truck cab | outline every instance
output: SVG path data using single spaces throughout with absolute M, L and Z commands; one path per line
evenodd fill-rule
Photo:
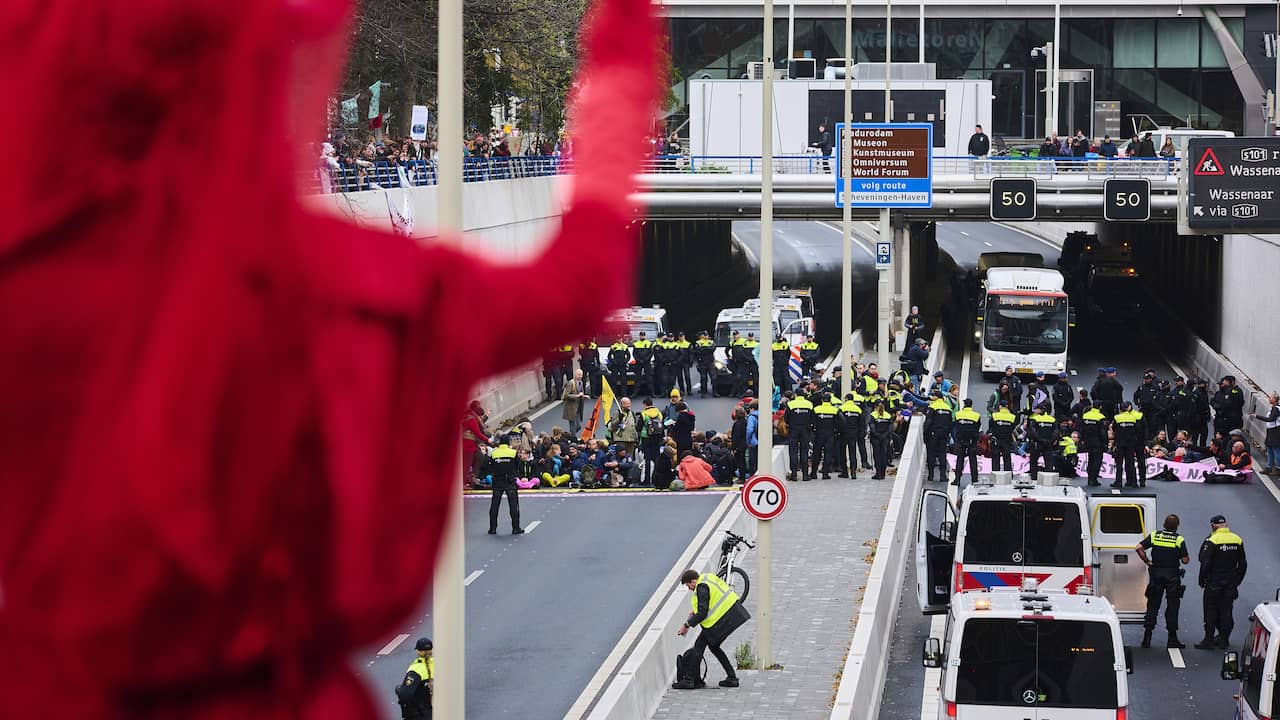
M 927 668 L 940 668 L 938 720 L 1124 720 L 1128 714 L 1127 676 L 1131 669 L 1130 653 L 1123 646 L 1119 619 L 1107 598 L 1036 588 L 1033 580 L 1024 587 L 1001 587 L 955 594 L 942 636 L 926 638 L 921 663 Z
M 1229 651 L 1224 654 L 1221 673 L 1223 679 L 1240 681 L 1240 688 L 1234 699 L 1236 705 L 1235 716 L 1241 720 L 1269 720 L 1280 715 L 1280 637 L 1280 590 L 1277 590 L 1275 601 L 1258 604 L 1250 615 L 1248 629 L 1243 646 L 1240 651 Z
M 1008 473 L 992 473 L 964 490 L 958 509 L 943 491 L 926 490 L 923 494 L 918 517 L 916 555 L 918 600 L 923 614 L 943 614 L 954 593 L 1000 587 L 1018 587 L 1032 579 L 1040 589 L 1105 596 L 1124 622 L 1140 622 L 1145 610 L 1146 569 L 1136 556 L 1133 548 L 1148 534 L 1157 528 L 1155 493 L 1088 494 L 1052 473 L 1040 473 L 1041 485 L 1023 477 L 1013 480 Z

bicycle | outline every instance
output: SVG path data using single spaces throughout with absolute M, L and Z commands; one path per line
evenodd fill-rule
M 740 548 L 745 545 L 747 549 L 753 549 L 757 546 L 729 530 L 725 530 L 726 537 L 721 543 L 721 554 L 717 574 L 722 579 L 736 592 L 741 601 L 745 602 L 750 589 L 750 580 L 745 570 L 738 566 L 735 562 L 739 554 L 746 551 Z

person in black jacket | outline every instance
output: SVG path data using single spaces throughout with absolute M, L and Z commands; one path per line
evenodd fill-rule
M 1206 445 L 1212 436 L 1209 431 L 1210 407 L 1210 397 L 1207 389 L 1208 383 L 1207 379 L 1200 378 L 1195 381 L 1195 387 L 1192 393 L 1192 413 L 1190 426 L 1186 429 L 1191 430 L 1191 437 L 1193 445 Z
M 1091 391 L 1091 396 L 1095 406 L 1109 419 L 1115 414 L 1118 404 L 1123 401 L 1123 387 L 1116 377 L 1116 367 L 1108 367 L 1099 369 L 1099 377 L 1095 382 Z
M 1236 384 L 1236 379 L 1230 374 L 1221 379 L 1219 389 L 1210 401 L 1210 405 L 1214 412 L 1214 432 L 1228 433 L 1233 429 L 1243 428 L 1243 414 L 1244 396 L 1242 391 Z
M 1073 391 L 1066 372 L 1059 372 L 1056 383 L 1051 385 L 1050 390 L 1055 416 L 1060 422 L 1072 417 L 1071 409 L 1073 398 Z
M 701 630 L 692 648 L 683 655 L 683 662 L 686 667 L 700 668 L 704 653 L 709 648 L 725 671 L 727 677 L 718 684 L 725 688 L 734 688 L 740 685 L 734 666 L 722 646 L 732 632 L 750 620 L 750 615 L 735 592 L 720 578 L 712 574 L 702 574 L 690 569 L 681 574 L 681 584 L 694 593 L 693 611 L 677 633 L 683 637 L 691 628 L 701 626 Z M 701 678 L 678 678 L 672 687 L 676 689 L 694 689 L 701 686 Z M 729 605 L 727 610 L 720 605 L 720 600 Z
M 1247 573 L 1247 561 L 1242 538 L 1230 530 L 1223 515 L 1215 515 L 1210 520 L 1212 531 L 1202 544 L 1199 553 L 1200 566 L 1198 584 L 1203 590 L 1204 639 L 1195 645 L 1201 649 L 1224 648 L 1229 647 L 1229 636 L 1234 626 L 1233 605 L 1239 594 L 1238 588 Z
M 743 482 L 749 477 L 747 462 L 748 443 L 747 438 L 747 411 L 741 407 L 735 407 L 732 414 L 733 422 L 731 429 L 730 440 L 733 453 L 733 467 L 738 478 Z
M 687 450 L 692 450 L 693 435 L 696 419 L 693 412 L 689 410 L 685 402 L 680 402 L 676 404 L 679 411 L 672 428 L 672 435 L 676 442 L 678 453 Z
M 819 124 L 817 130 L 818 141 L 811 143 L 811 147 L 820 148 L 824 159 L 824 166 L 827 173 L 831 172 L 830 162 L 827 158 L 831 157 L 834 144 L 831 132 L 827 130 L 825 124 Z
M 425 637 L 418 639 L 415 645 L 416 656 L 400 684 L 396 687 L 395 692 L 401 711 L 403 720 L 430 720 L 432 716 L 432 694 L 435 670 L 434 660 L 431 656 L 433 647 L 431 640 Z
M 989 154 L 990 150 L 990 138 L 983 130 L 982 125 L 976 125 L 975 130 L 968 143 L 968 154 L 976 158 L 980 158 Z

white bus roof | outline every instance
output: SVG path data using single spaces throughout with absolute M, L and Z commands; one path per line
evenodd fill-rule
M 665 309 L 658 307 L 633 306 L 632 307 L 620 309 L 612 313 L 607 317 L 606 322 L 656 321 L 662 318 L 667 314 Z
M 803 303 L 799 298 L 787 297 L 778 297 L 774 299 L 774 309 L 785 309 L 799 312 L 803 312 Z M 743 303 L 743 309 L 756 313 L 759 313 L 760 302 L 760 298 L 750 298 Z
M 1047 293 L 1062 294 L 1064 286 L 1063 276 L 1056 270 L 1040 268 L 992 268 L 987 272 L 986 287 L 988 292 L 1012 292 Z
M 727 308 L 723 310 L 718 314 L 716 322 L 719 323 L 724 322 L 739 321 L 758 320 L 760 315 L 759 306 L 752 308 L 745 307 L 741 308 Z M 775 321 L 776 321 L 780 312 L 779 308 L 775 306 L 773 313 Z
M 1021 619 L 1033 617 L 1037 613 L 1048 619 L 1098 621 L 1118 624 L 1118 618 L 1109 600 L 1099 596 L 1070 594 L 1060 589 L 1029 591 L 1011 587 L 996 587 L 985 590 L 973 590 L 957 593 L 952 599 L 952 611 L 958 619 L 980 618 L 984 617 Z

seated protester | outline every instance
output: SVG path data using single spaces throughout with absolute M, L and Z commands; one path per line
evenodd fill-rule
M 612 454 L 609 449 L 609 443 L 605 440 L 601 439 L 589 444 L 586 453 L 588 462 L 593 468 L 596 481 L 603 484 L 609 479 L 605 477 L 605 466 L 606 462 L 612 459 Z
M 711 467 L 705 460 L 693 454 L 692 450 L 686 450 L 681 452 L 677 470 L 679 478 L 683 483 L 684 489 L 689 490 L 703 489 L 714 484 L 714 479 L 711 473 Z
M 661 448 L 655 461 L 654 468 L 651 475 L 651 482 L 654 489 L 664 490 L 668 489 L 676 478 L 676 451 L 674 441 L 668 441 Z
M 594 469 L 590 464 L 586 455 L 581 451 L 577 445 L 570 445 L 567 457 L 569 472 L 571 476 L 570 487 L 578 488 L 584 485 L 594 485 L 595 481 Z
M 552 443 L 548 454 L 539 462 L 540 478 L 545 484 L 551 487 L 559 487 L 570 482 L 572 477 L 569 471 L 569 465 L 567 459 L 562 456 L 560 445 Z
M 1204 458 L 1203 451 L 1197 449 L 1191 445 L 1188 431 L 1184 430 L 1179 430 L 1176 435 L 1172 446 L 1173 450 L 1166 459 L 1175 462 L 1195 463 Z
M 1056 456 L 1057 465 L 1056 469 L 1061 477 L 1070 478 L 1077 477 L 1078 450 L 1080 442 L 1079 432 L 1062 432 L 1058 444 L 1058 452 Z
M 619 447 L 614 451 L 612 459 L 606 462 L 606 468 L 617 475 L 621 486 L 633 487 L 639 484 L 641 479 L 640 466 L 635 462 L 635 458 L 628 453 L 626 447 Z
M 1164 457 L 1168 455 L 1170 444 L 1165 430 L 1160 430 L 1153 438 L 1146 443 L 1145 448 L 1147 456 L 1152 457 Z
M 1219 464 L 1218 471 L 1230 470 L 1235 471 L 1239 474 L 1215 473 L 1205 473 L 1205 483 L 1239 483 L 1246 482 L 1252 469 L 1251 457 L 1244 443 L 1240 441 L 1235 441 L 1232 446 L 1227 462 Z
M 540 479 L 536 470 L 536 464 L 532 457 L 531 449 L 520 449 L 517 454 L 515 469 L 515 481 L 518 489 L 527 489 L 539 487 Z
M 716 434 L 709 443 L 703 446 L 703 457 L 710 465 L 712 474 L 717 484 L 724 485 L 733 485 L 734 454 L 725 446 L 723 437 Z

